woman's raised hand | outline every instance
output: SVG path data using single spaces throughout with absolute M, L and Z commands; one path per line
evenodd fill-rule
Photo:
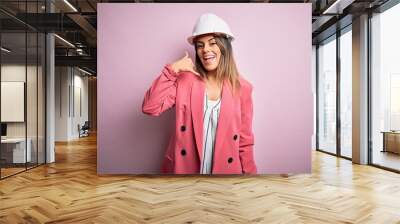
M 189 56 L 187 50 L 185 53 L 185 56 L 177 61 L 171 64 L 172 69 L 176 72 L 188 71 L 193 73 L 197 75 L 201 75 L 196 71 L 194 64 L 192 60 Z

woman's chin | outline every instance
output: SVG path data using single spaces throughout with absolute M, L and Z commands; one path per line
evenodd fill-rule
M 203 66 L 207 72 L 211 72 L 216 70 L 217 68 L 217 66 Z

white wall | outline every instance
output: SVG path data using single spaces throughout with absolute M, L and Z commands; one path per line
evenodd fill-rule
M 75 119 L 73 119 L 73 127 L 75 127 L 73 130 L 73 134 L 74 136 L 78 136 L 78 129 L 76 128 L 78 124 L 83 125 L 85 121 L 88 121 L 88 77 L 86 76 L 84 77 L 80 75 L 75 75 L 74 85 L 75 87 Z M 78 96 L 77 90 L 80 90 L 80 99 L 76 97 Z M 82 107 L 80 112 L 78 107 Z M 80 106 L 79 104 L 78 100 L 79 102 L 80 100 Z
M 70 80 L 69 68 L 65 67 L 56 67 L 55 70 L 55 141 L 68 141 L 68 128 L 69 130 L 68 124 L 69 110 L 68 112 L 69 106 L 69 96 L 68 96 Z
M 1 81 L 18 81 L 25 82 L 26 69 L 25 65 L 11 64 L 7 65 L 2 65 L 1 68 Z M 25 123 L 23 122 L 9 122 L 11 123 L 7 123 L 7 137 L 25 137 Z M 28 74 L 31 74 L 30 70 L 32 70 L 32 66 L 28 66 Z M 2 108 L 3 111 L 6 108 Z
M 56 141 L 67 141 L 79 138 L 78 128 L 78 124 L 83 125 L 88 119 L 88 77 L 78 70 L 71 67 L 56 67 L 55 99 L 55 121 L 56 125 L 55 138 Z
M 6 65 L 1 65 L 1 81 L 11 81 L 26 82 L 25 78 L 26 74 L 28 79 L 27 96 L 27 103 L 28 137 L 31 133 L 35 133 L 36 137 L 36 125 L 37 117 L 36 110 L 37 106 L 36 91 L 36 66 L 29 66 L 25 67 L 25 65 L 11 64 Z M 25 122 L 7 122 L 7 137 L 25 137 Z M 41 69 L 39 66 L 39 73 L 41 73 Z M 40 108 L 43 105 L 39 105 Z M 2 108 L 3 110 L 7 108 Z

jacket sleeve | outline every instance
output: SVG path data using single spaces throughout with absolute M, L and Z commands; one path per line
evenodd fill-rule
M 153 116 L 158 116 L 162 114 L 162 113 L 175 105 L 177 82 L 178 73 L 174 72 L 170 64 L 166 64 L 160 74 L 153 82 L 149 89 L 146 91 L 142 105 L 142 109 L 143 113 Z
M 239 155 L 243 171 L 243 173 L 248 174 L 257 174 L 257 168 L 254 159 L 253 151 L 254 141 L 254 135 L 252 129 L 253 112 L 252 91 L 252 87 L 253 86 L 249 85 L 249 89 L 242 92 L 241 103 L 241 121 L 242 121 L 240 133 L 239 146 Z

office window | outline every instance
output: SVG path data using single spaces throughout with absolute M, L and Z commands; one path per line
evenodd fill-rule
M 371 95 L 371 102 L 372 106 L 371 117 L 372 123 L 371 127 L 372 139 L 372 163 L 378 165 L 393 169 L 400 170 L 400 65 L 399 61 L 400 55 L 400 33 L 398 27 L 400 23 L 400 4 L 399 4 L 382 13 L 373 15 L 371 20 L 372 44 L 372 51 Z
M 318 149 L 332 153 L 336 153 L 336 42 L 335 35 L 327 41 L 319 45 L 318 50 L 318 108 Z
M 352 37 L 351 26 L 344 30 L 340 37 L 340 122 L 341 120 L 340 131 L 341 146 L 340 148 L 341 156 L 344 156 L 350 158 L 352 157 Z

